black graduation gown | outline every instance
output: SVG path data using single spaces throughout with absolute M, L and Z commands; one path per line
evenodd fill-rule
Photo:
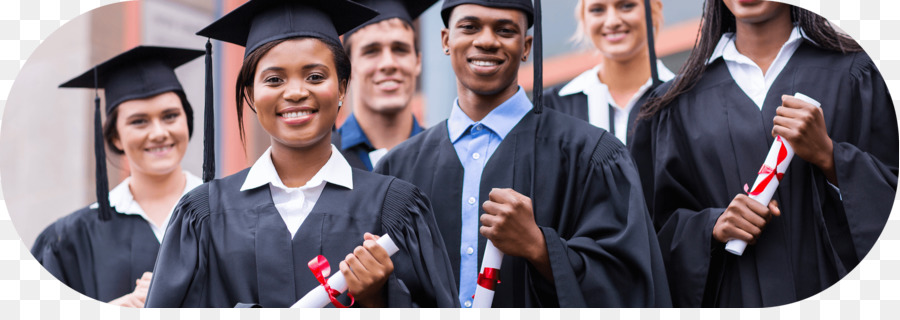
M 353 190 L 328 183 L 310 214 L 304 221 L 293 239 L 274 205 L 268 185 L 240 192 L 249 168 L 236 174 L 199 186 L 184 197 L 176 207 L 161 248 L 146 305 L 152 307 L 233 307 L 238 303 L 254 303 L 266 307 L 289 307 L 319 284 L 306 264 L 321 253 L 330 261 L 333 275 L 339 272 L 338 264 L 361 243 L 365 232 L 381 235 L 388 233 L 401 250 L 392 257 L 394 271 L 385 286 L 386 301 L 390 307 L 458 307 L 457 291 L 449 271 L 449 262 L 427 199 L 409 183 L 353 168 Z M 338 298 L 346 305 L 350 302 L 345 294 Z
M 843 54 L 822 50 L 804 41 L 770 88 L 762 112 L 736 84 L 722 59 L 712 62 L 696 86 L 650 119 L 639 121 L 631 149 L 640 170 L 668 272 L 673 301 L 679 307 L 713 306 L 730 307 L 753 307 L 781 305 L 804 299 L 825 289 L 846 275 L 868 253 L 882 231 L 891 210 L 897 184 L 898 142 L 896 115 L 884 81 L 866 53 Z M 828 134 L 834 142 L 834 158 L 840 195 L 830 186 L 820 169 L 798 157 L 794 157 L 775 195 L 783 214 L 768 224 L 755 245 L 750 245 L 741 257 L 725 253 L 723 244 L 712 238 L 712 227 L 736 194 L 743 193 L 743 184 L 752 185 L 773 141 L 771 134 L 776 109 L 781 103 L 781 95 L 799 92 L 821 102 Z M 656 94 L 668 88 L 666 83 Z
M 660 252 L 640 188 L 638 173 L 626 149 L 614 136 L 599 128 L 552 110 L 544 110 L 540 116 L 529 112 L 502 141 L 485 166 L 481 180 L 480 199 L 487 199 L 491 188 L 511 188 L 532 198 L 536 222 L 545 237 L 554 280 L 549 282 L 523 258 L 505 255 L 492 307 L 624 307 L 628 306 L 663 307 L 671 305 Z M 444 121 L 399 145 L 381 160 L 376 170 L 411 182 L 420 188 L 433 202 L 437 221 L 447 248 L 460 248 L 463 168 L 448 135 L 448 122 Z M 459 254 L 450 254 L 451 266 L 458 286 L 460 262 Z M 479 266 L 482 259 L 486 238 L 479 236 Z
M 103 302 L 109 302 L 135 290 L 135 280 L 140 279 L 144 272 L 152 272 L 159 248 L 159 242 L 147 222 L 141 216 L 113 213 L 109 221 L 101 221 L 98 217 L 98 210 L 85 207 L 56 221 L 43 230 L 34 243 L 31 253 L 44 268 L 63 283 L 80 293 Z
M 554 109 L 560 112 L 585 121 L 589 121 L 588 98 L 583 92 L 564 96 L 559 95 L 560 90 L 569 83 L 565 83 L 546 90 L 543 95 L 544 107 Z M 629 144 L 633 140 L 634 126 L 641 108 L 646 103 L 655 87 L 651 87 L 643 93 L 629 113 L 628 120 L 629 125 L 626 134 L 626 140 Z M 616 130 L 621 130 L 617 127 Z

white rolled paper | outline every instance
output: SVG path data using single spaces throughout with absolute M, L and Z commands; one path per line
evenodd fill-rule
M 322 308 L 328 305 L 331 301 L 323 285 L 319 285 L 290 307 L 293 308 Z M 344 275 L 338 270 L 335 274 L 328 278 L 327 283 L 333 289 L 343 293 L 348 289 Z M 390 257 L 400 250 L 399 249 L 388 234 L 385 234 L 375 242 L 385 249 Z
M 482 263 L 481 273 L 484 273 L 485 268 L 492 268 L 498 271 L 500 270 L 504 254 L 493 245 L 492 241 L 488 240 L 485 247 Z M 491 308 L 494 295 L 493 290 L 477 285 L 473 300 L 472 308 Z
M 779 136 L 777 136 L 767 155 L 763 165 L 773 169 L 778 173 L 785 173 L 794 155 L 794 151 L 788 142 Z M 749 195 L 750 198 L 765 206 L 770 202 L 776 190 L 780 183 L 780 179 L 775 178 L 771 178 L 768 183 L 760 193 L 756 195 Z M 735 255 L 741 256 L 746 248 L 747 244 L 744 240 L 732 239 L 726 243 L 725 250 Z M 794 97 L 821 108 L 821 104 L 815 100 L 801 93 L 796 93 Z M 750 190 L 756 190 L 759 185 L 765 181 L 770 174 L 768 173 L 760 173 Z M 786 158 L 779 164 L 777 159 L 782 143 L 787 152 Z

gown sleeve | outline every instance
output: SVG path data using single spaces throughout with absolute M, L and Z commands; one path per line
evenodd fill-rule
M 393 258 L 395 269 L 387 285 L 388 307 L 428 307 L 455 308 L 459 307 L 455 282 L 446 249 L 436 224 L 433 211 L 427 198 L 413 185 L 398 179 L 393 179 L 387 192 L 383 207 L 382 225 L 384 229 L 392 238 L 400 250 Z
M 209 306 L 205 303 L 206 295 L 205 288 L 208 284 L 208 263 L 209 235 L 207 222 L 210 214 L 209 199 L 209 188 L 207 183 L 198 187 L 183 197 L 176 206 L 159 251 L 145 307 L 200 307 Z
M 62 238 L 65 234 L 63 226 L 64 220 L 59 220 L 50 225 L 39 234 L 31 250 L 32 254 L 39 263 L 52 275 L 64 284 L 79 292 L 85 292 L 85 288 L 81 274 L 81 268 L 74 256 L 70 255 L 63 251 L 61 247 L 67 247 Z
M 638 174 L 634 162 L 623 145 L 612 135 L 604 132 L 592 153 L 587 169 L 580 170 L 581 192 L 574 208 L 582 208 L 574 212 L 561 212 L 563 226 L 572 226 L 560 230 L 540 225 L 545 238 L 553 275 L 553 285 L 560 307 L 614 306 L 619 307 L 671 307 L 671 300 L 656 235 L 646 208 Z M 534 290 L 539 295 L 553 294 L 552 290 L 540 290 L 547 282 L 533 267 L 529 267 Z
M 691 190 L 701 190 L 698 179 L 690 177 L 691 172 L 699 172 L 692 154 L 679 151 L 687 148 L 681 144 L 686 142 L 674 137 L 686 137 L 677 119 L 670 118 L 670 111 L 679 107 L 669 105 L 652 118 L 639 120 L 635 128 L 634 139 L 629 147 L 638 167 L 646 201 L 657 235 L 670 286 L 679 289 L 671 295 L 674 306 L 691 307 L 701 306 L 706 290 L 707 281 L 711 267 L 719 264 L 715 262 L 724 259 L 724 245 L 712 240 L 712 231 L 716 221 L 726 208 L 708 208 L 702 203 L 710 203 L 703 196 Z
M 85 212 L 81 211 L 69 216 L 64 217 L 50 225 L 38 236 L 31 250 L 32 255 L 48 272 L 64 284 L 77 291 L 98 300 L 97 284 L 93 274 L 93 259 L 79 258 L 80 253 L 87 253 L 91 252 L 89 245 L 90 241 L 85 229 L 76 217 Z
M 863 53 L 856 53 L 849 75 L 849 85 L 841 87 L 842 96 L 849 97 L 849 105 L 836 107 L 846 110 L 853 110 L 850 119 L 835 119 L 831 132 L 851 132 L 847 135 L 841 134 L 840 137 L 846 137 L 845 141 L 834 140 L 834 163 L 843 210 L 835 210 L 848 229 L 852 243 L 848 248 L 848 252 L 838 252 L 846 260 L 851 259 L 858 263 L 873 246 L 884 227 L 890 213 L 896 192 L 898 173 L 898 136 L 896 116 L 893 103 L 884 80 L 869 57 Z M 858 121 L 847 121 L 854 118 Z

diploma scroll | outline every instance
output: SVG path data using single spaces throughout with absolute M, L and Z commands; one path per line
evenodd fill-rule
M 482 269 L 478 279 L 478 284 L 474 295 L 472 308 L 491 308 L 494 295 L 494 287 L 499 281 L 499 274 L 504 254 L 493 245 L 492 241 L 488 240 L 486 244 L 482 262 Z
M 323 308 L 331 302 L 328 291 L 323 285 L 319 285 L 290 307 L 293 308 Z M 328 278 L 327 282 L 331 289 L 344 293 L 348 288 L 344 275 L 340 272 L 336 272 L 334 275 Z M 399 249 L 387 233 L 380 238 L 376 242 L 387 251 L 389 256 L 393 256 Z
M 794 155 L 794 151 L 788 142 L 780 136 L 777 136 L 769 151 L 749 194 L 750 198 L 765 206 L 770 202 L 778 186 Z M 746 248 L 747 244 L 744 240 L 732 239 L 726 243 L 725 250 L 735 255 L 741 256 Z M 822 107 L 820 103 L 809 97 L 800 93 L 796 93 L 794 97 L 818 107 Z

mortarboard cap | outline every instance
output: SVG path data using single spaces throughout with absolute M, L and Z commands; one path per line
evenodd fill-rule
M 378 13 L 366 7 L 347 0 L 251 0 L 198 31 L 198 35 L 239 45 L 245 47 L 245 57 L 265 43 L 273 41 L 297 37 L 314 37 L 341 47 L 339 35 L 376 16 Z M 215 173 L 214 144 L 214 111 L 212 69 L 212 45 L 207 40 L 205 63 L 206 63 L 204 164 L 203 182 L 213 180 Z
M 346 33 L 345 38 L 360 29 L 366 26 L 394 18 L 398 18 L 411 25 L 416 18 L 418 18 L 421 14 L 439 0 L 358 0 L 357 3 L 364 5 L 377 11 L 379 15 Z
M 493 8 L 516 9 L 523 11 L 527 15 L 529 29 L 534 24 L 535 18 L 535 6 L 533 6 L 531 0 L 444 0 L 442 7 L 441 14 L 445 27 L 449 26 L 449 18 L 454 7 L 465 4 L 473 4 Z
M 187 49 L 149 46 L 139 46 L 118 55 L 100 64 L 80 75 L 60 85 L 61 88 L 103 88 L 105 97 L 107 114 L 123 102 L 129 100 L 147 98 L 164 92 L 173 91 L 184 92 L 174 72 L 175 68 L 203 55 L 204 51 Z
M 147 98 L 170 91 L 178 93 L 181 98 L 191 133 L 193 126 L 193 110 L 184 97 L 184 92 L 174 72 L 175 68 L 202 55 L 204 51 L 176 48 L 139 46 L 97 65 L 90 70 L 60 85 L 61 88 L 103 88 L 106 101 L 106 111 L 108 115 L 124 101 Z M 94 141 L 96 169 L 97 199 L 100 209 L 100 220 L 109 220 L 111 212 L 108 197 L 108 184 L 106 170 L 106 159 L 103 139 L 99 96 L 95 95 Z
M 359 4 L 346 0 L 251 0 L 225 15 L 197 33 L 198 35 L 240 45 L 245 47 L 245 57 L 263 44 L 272 41 L 303 36 L 314 37 L 340 46 L 339 35 L 344 33 L 375 17 L 377 12 Z

